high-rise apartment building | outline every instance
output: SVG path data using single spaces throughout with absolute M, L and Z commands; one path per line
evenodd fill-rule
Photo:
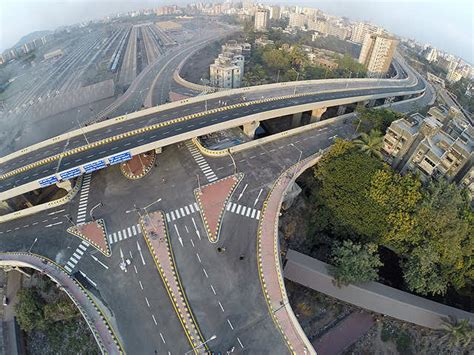
M 281 14 L 280 7 L 278 6 L 271 6 L 270 9 L 270 19 L 275 20 L 277 20 L 281 18 Z
M 268 29 L 269 13 L 270 12 L 266 9 L 259 8 L 255 13 L 254 28 L 257 31 L 264 31 Z
M 358 43 L 363 43 L 364 40 L 367 34 L 378 33 L 382 33 L 382 30 L 373 25 L 372 25 L 368 23 L 360 22 L 356 24 L 356 25 L 352 27 L 351 40 L 352 41 Z
M 362 46 L 359 58 L 359 62 L 365 66 L 370 76 L 380 76 L 385 74 L 389 68 L 398 42 L 394 39 L 385 35 L 371 34 L 367 34 Z
M 431 48 L 430 46 L 427 51 L 426 50 L 425 59 L 431 63 L 436 61 L 438 56 L 437 54 L 437 50 L 435 48 Z
M 301 13 L 291 13 L 289 19 L 289 27 L 295 28 L 302 29 L 305 27 L 306 21 L 307 20 L 306 15 L 305 15 Z

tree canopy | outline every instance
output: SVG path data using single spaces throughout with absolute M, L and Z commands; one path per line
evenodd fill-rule
M 327 233 L 337 240 L 351 239 L 359 243 L 374 243 L 385 246 L 399 255 L 405 282 L 407 288 L 420 294 L 445 294 L 450 285 L 458 289 L 471 285 L 474 278 L 474 235 L 473 230 L 474 215 L 467 194 L 455 185 L 444 181 L 432 182 L 425 187 L 416 176 L 408 174 L 402 176 L 393 170 L 379 159 L 361 152 L 356 143 L 340 140 L 336 140 L 330 151 L 322 158 L 314 170 L 316 181 L 317 196 L 312 201 L 314 211 L 311 220 L 312 232 Z
M 333 249 L 332 264 L 330 271 L 339 285 L 346 285 L 350 283 L 361 283 L 378 280 L 378 268 L 383 265 L 377 253 L 377 245 L 372 243 L 365 244 L 365 245 L 352 242 L 351 240 L 345 240 L 344 242 Z

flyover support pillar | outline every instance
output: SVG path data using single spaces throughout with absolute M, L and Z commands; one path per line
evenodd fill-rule
M 157 147 L 159 148 L 155 148 L 154 150 L 156 154 L 158 154 L 162 153 L 162 147 Z
M 339 105 L 337 112 L 337 116 L 343 115 L 344 114 L 346 110 L 346 106 L 345 105 L 341 105 L 340 107 Z
M 253 139 L 254 138 L 256 129 L 258 128 L 260 123 L 257 121 L 252 121 L 254 122 L 247 123 L 243 125 L 243 132 L 249 137 Z
M 298 112 L 298 113 L 293 114 L 292 118 L 291 127 L 294 128 L 301 126 L 302 122 L 302 112 Z
M 327 109 L 326 107 L 322 107 L 322 108 L 313 109 L 311 112 L 311 118 L 310 123 L 314 123 L 320 121 L 323 114 L 325 113 Z

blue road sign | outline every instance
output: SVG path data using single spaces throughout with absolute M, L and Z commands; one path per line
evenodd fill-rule
M 43 187 L 49 186 L 53 184 L 54 184 L 59 181 L 57 177 L 55 176 L 52 176 L 38 180 L 38 182 L 42 188 Z
M 112 165 L 117 164 L 122 162 L 127 161 L 132 159 L 132 156 L 130 152 L 128 150 L 127 152 L 123 152 L 113 156 L 111 156 L 107 158 L 110 164 Z
M 60 173 L 59 176 L 60 174 L 61 179 L 66 180 L 71 179 L 78 176 L 82 174 L 81 169 L 77 167 Z
M 83 165 L 83 167 L 86 173 L 89 173 L 106 167 L 106 162 L 103 160 L 99 160 Z

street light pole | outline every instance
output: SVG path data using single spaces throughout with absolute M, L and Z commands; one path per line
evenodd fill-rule
M 28 254 L 29 252 L 30 254 L 31 250 L 37 241 L 38 238 L 36 237 L 31 245 L 28 250 Z
M 234 174 L 236 174 L 237 173 L 237 169 L 235 161 L 232 154 L 230 150 L 230 147 L 228 150 L 229 155 L 231 158 L 234 168 Z
M 295 82 L 293 95 L 295 95 L 296 94 L 297 82 L 299 78 L 300 73 L 293 68 L 292 68 L 297 74 L 297 76 Z
M 303 151 L 294 145 L 294 143 L 289 144 L 299 151 L 299 156 L 297 164 L 297 166 L 300 162 L 302 157 Z M 296 171 L 296 168 L 293 173 L 293 175 L 292 179 L 296 178 L 295 177 Z
M 99 203 L 92 207 L 90 211 L 90 216 L 92 221 L 96 221 L 95 220 L 93 216 L 93 211 L 97 208 L 103 206 L 103 204 L 104 203 L 100 202 Z
M 78 125 L 80 130 L 81 130 L 81 132 L 85 139 L 87 144 L 89 145 L 89 142 L 84 132 L 83 127 L 80 123 L 76 117 L 76 121 Z
M 201 347 L 211 341 L 217 338 L 217 336 L 216 335 L 212 335 L 209 339 L 203 342 L 190 350 L 185 353 L 185 355 L 186 355 Z

